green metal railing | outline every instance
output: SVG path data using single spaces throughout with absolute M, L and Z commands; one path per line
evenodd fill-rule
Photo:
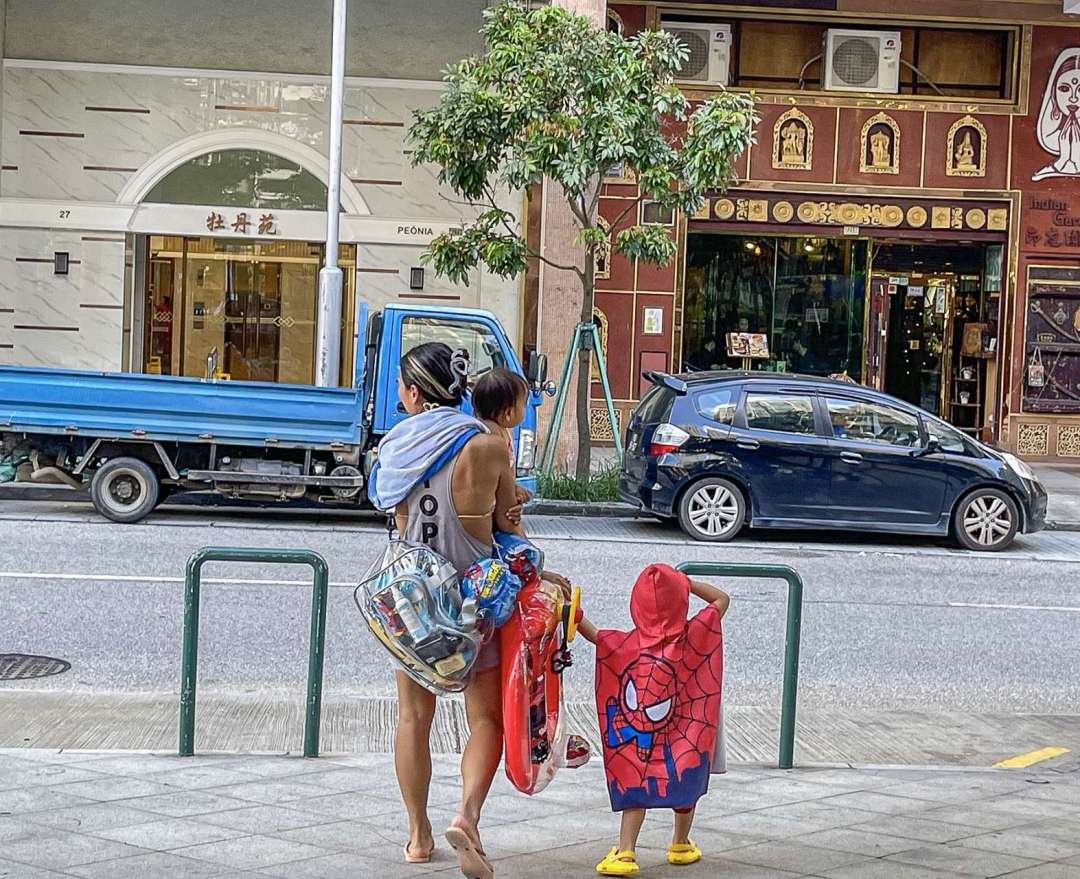
M 318 757 L 319 750 L 328 576 L 327 563 L 321 555 L 309 550 L 203 547 L 191 555 L 186 566 L 181 682 L 179 738 L 179 756 L 194 755 L 194 745 L 201 573 L 205 563 L 218 561 L 275 564 L 307 564 L 313 569 L 314 576 L 310 628 L 307 690 L 303 752 L 305 757 Z
M 792 769 L 793 761 L 802 608 L 803 584 L 800 576 L 793 568 L 783 565 L 695 562 L 685 562 L 676 568 L 691 577 L 716 577 L 720 576 L 762 579 L 782 579 L 787 583 L 788 591 L 782 702 L 778 766 L 782 769 Z

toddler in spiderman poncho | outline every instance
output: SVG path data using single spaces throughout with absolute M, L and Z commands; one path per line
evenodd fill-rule
M 619 843 L 595 867 L 602 876 L 631 876 L 639 873 L 635 849 L 647 809 L 674 809 L 674 830 L 667 861 L 677 866 L 698 862 L 703 854 L 688 838 L 697 801 L 707 790 L 717 741 L 723 668 L 722 621 L 730 600 L 726 592 L 693 580 L 667 565 L 651 565 L 638 577 L 631 594 L 630 611 L 635 627 L 632 631 L 601 630 L 582 617 L 577 630 L 596 646 L 596 698 L 611 809 L 622 813 Z M 688 620 L 690 594 L 709 604 Z

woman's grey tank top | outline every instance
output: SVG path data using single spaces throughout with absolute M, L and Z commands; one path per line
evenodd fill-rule
M 403 536 L 407 541 L 426 545 L 445 558 L 461 573 L 477 561 L 492 555 L 492 547 L 470 535 L 464 528 L 455 508 L 452 495 L 452 480 L 457 461 L 457 456 L 428 480 L 415 488 L 406 500 L 408 511 L 408 523 Z

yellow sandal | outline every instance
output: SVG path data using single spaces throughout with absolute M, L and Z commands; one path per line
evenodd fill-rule
M 701 850 L 690 841 L 687 843 L 674 843 L 669 846 L 667 856 L 669 864 L 679 866 L 691 865 L 701 860 L 702 856 Z
M 612 847 L 605 857 L 596 865 L 596 873 L 607 876 L 633 876 L 639 873 L 639 865 L 637 864 L 635 852 L 631 850 L 619 851 L 616 847 Z

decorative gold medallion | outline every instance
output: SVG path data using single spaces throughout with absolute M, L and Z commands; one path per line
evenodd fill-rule
M 906 217 L 908 225 L 917 228 L 924 226 L 928 218 L 926 209 L 920 205 L 914 205 L 907 210 Z
M 992 231 L 1006 231 L 1008 222 L 1008 208 L 992 208 L 987 213 L 987 228 Z
M 932 208 L 931 221 L 931 227 L 935 229 L 946 229 L 950 228 L 951 222 L 951 209 L 947 206 L 935 206 Z
M 729 220 L 734 216 L 735 210 L 735 204 L 731 199 L 721 198 L 716 201 L 714 205 L 714 214 L 717 219 L 722 220 Z
M 690 219 L 695 220 L 708 220 L 710 217 L 710 205 L 707 199 L 690 215 Z
M 986 173 L 986 162 L 988 135 L 985 126 L 970 114 L 959 118 L 949 129 L 946 138 L 946 175 L 952 177 L 984 177 Z
M 896 205 L 884 205 L 881 209 L 881 224 L 887 227 L 897 227 L 901 225 L 904 219 L 904 213 L 903 209 Z
M 785 223 L 791 220 L 794 215 L 794 209 L 791 203 L 787 201 L 779 201 L 773 205 L 772 211 L 774 220 L 778 222 Z
M 898 123 L 890 116 L 882 111 L 868 118 L 861 129 L 860 142 L 860 173 L 898 174 L 900 163 L 900 140 L 901 132 Z
M 975 230 L 980 230 L 985 226 L 987 218 L 986 213 L 982 208 L 973 208 L 966 211 L 965 220 L 968 227 Z
M 841 225 L 853 225 L 860 224 L 863 220 L 863 213 L 859 205 L 851 203 L 842 203 L 835 206 L 833 212 L 833 221 Z
M 812 159 L 814 128 L 810 118 L 793 106 L 779 117 L 773 127 L 772 167 L 776 169 L 797 170 L 810 170 L 812 166 Z
M 797 216 L 800 221 L 806 223 L 820 223 L 825 222 L 824 209 L 824 203 L 807 201 L 799 204 L 797 208 Z

